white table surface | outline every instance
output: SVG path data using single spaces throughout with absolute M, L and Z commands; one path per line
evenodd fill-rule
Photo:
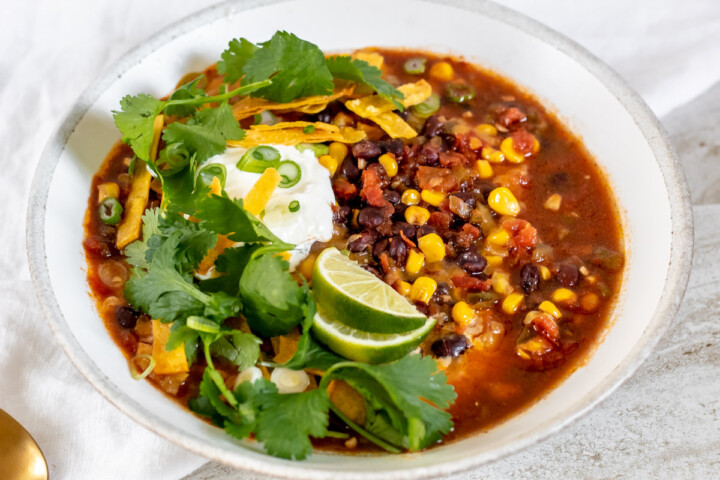
M 720 2 L 716 0 L 591 1 L 557 0 L 507 0 L 500 2 L 536 18 L 582 44 L 627 78 L 662 120 L 680 154 L 692 190 L 696 230 L 696 250 L 688 291 L 675 323 L 651 357 L 629 381 L 591 413 L 557 435 L 510 458 L 454 478 L 693 478 L 720 478 L 720 238 Z M 56 345 L 35 302 L 25 258 L 24 218 L 33 170 L 46 140 L 64 113 L 93 78 L 126 51 L 174 21 L 216 2 L 205 0 L 143 1 L 77 0 L 29 0 L 21 2 L 0 1 L 0 207 L 0 406 L 21 421 L 34 435 L 46 455 L 53 478 L 255 479 L 260 477 L 209 462 L 180 449 L 129 421 L 85 382 Z

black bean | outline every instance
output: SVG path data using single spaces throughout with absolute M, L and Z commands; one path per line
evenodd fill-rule
M 476 251 L 468 250 L 459 254 L 456 259 L 456 263 L 465 271 L 470 274 L 482 274 L 488 264 L 487 260 Z
M 362 265 L 362 268 L 371 273 L 377 277 L 381 279 L 382 279 L 382 277 L 379 271 L 375 267 L 365 264 L 367 265 Z
M 115 313 L 117 322 L 120 326 L 127 329 L 131 329 L 135 328 L 139 314 L 140 313 L 130 307 L 126 306 L 118 306 Z
M 474 179 L 472 187 L 472 192 L 478 196 L 483 199 L 484 203 L 487 203 L 487 199 L 492 191 L 496 188 L 492 183 L 478 179 Z
M 365 250 L 376 241 L 379 235 L 376 231 L 368 230 L 352 235 L 348 240 L 348 249 L 352 252 L 361 252 Z
M 399 193 L 393 190 L 385 190 L 383 193 L 383 197 L 389 202 L 394 205 L 397 205 L 400 201 L 401 197 Z
M 403 233 L 408 239 L 412 239 L 415 235 L 416 227 L 403 221 L 399 221 L 394 223 L 393 228 L 393 232 L 397 234 Z
M 450 334 L 440 338 L 431 344 L 431 348 L 436 357 L 456 357 L 464 353 L 469 347 L 468 339 L 463 335 L 455 334 Z
M 423 134 L 428 137 L 432 137 L 437 135 L 441 132 L 442 128 L 442 124 L 437 116 L 433 115 L 428 118 L 425 123 Z
M 458 192 L 453 194 L 453 196 L 455 196 L 461 199 L 462 200 L 471 207 L 474 208 L 476 205 L 476 197 L 474 193 L 472 192 Z
M 360 177 L 361 172 L 353 160 L 349 157 L 345 158 L 340 167 L 340 173 L 346 177 L 349 182 L 353 183 L 357 181 Z
M 435 144 L 427 143 L 420 148 L 420 151 L 418 157 L 418 163 L 422 165 L 433 166 L 438 164 L 439 158 L 439 148 Z
M 389 242 L 388 252 L 389 256 L 393 259 L 398 263 L 404 265 L 407 257 L 408 251 L 408 247 L 404 240 L 399 236 L 395 235 Z
M 394 139 L 388 141 L 382 142 L 381 146 L 386 152 L 391 153 L 397 156 L 401 155 L 404 150 L 404 145 L 401 139 Z
M 345 224 L 348 220 L 351 213 L 350 207 L 346 206 L 342 206 L 333 212 L 333 222 L 337 224 Z
M 365 228 L 374 228 L 380 225 L 384 220 L 384 216 L 380 208 L 374 207 L 365 207 L 359 211 L 357 221 L 359 225 Z
M 533 264 L 525 264 L 520 271 L 520 283 L 522 288 L 526 294 L 528 294 L 538 290 L 540 283 L 541 278 L 539 268 Z
M 429 312 L 429 308 L 428 305 L 422 302 L 415 302 L 414 304 L 417 310 L 424 315 L 428 316 Z
M 440 305 L 445 304 L 452 302 L 452 297 L 450 293 L 450 286 L 445 282 L 439 282 L 437 286 L 436 290 L 433 295 L 433 299 Z
M 432 233 L 438 234 L 436 230 L 433 226 L 426 224 L 421 226 L 417 229 L 417 236 L 418 238 Z
M 455 142 L 455 135 L 454 135 L 450 133 L 444 133 L 444 132 L 439 135 L 443 140 L 445 144 L 449 147 L 453 146 Z
M 388 249 L 389 241 L 387 238 L 384 238 L 375 243 L 373 247 L 373 256 L 377 258 Z
M 580 274 L 579 273 L 579 269 L 576 265 L 569 263 L 564 263 L 559 266 L 557 274 L 557 279 L 563 286 L 570 287 L 574 286 L 578 283 Z
M 352 153 L 355 158 L 362 158 L 364 159 L 378 157 L 382 152 L 379 144 L 368 140 L 363 140 L 352 145 Z
M 394 209 L 393 219 L 402 223 L 405 219 L 404 215 L 406 210 L 408 206 L 402 203 L 398 203 L 400 204 L 395 205 L 395 211 Z

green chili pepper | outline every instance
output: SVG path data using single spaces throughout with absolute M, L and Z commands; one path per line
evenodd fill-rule
M 425 72 L 426 64 L 426 59 L 422 57 L 415 57 L 407 60 L 404 64 L 404 71 L 409 74 L 421 74 Z
M 280 152 L 276 149 L 272 147 L 263 145 L 252 148 L 245 153 L 236 165 L 238 169 L 254 173 L 263 173 L 268 167 L 277 167 L 279 161 L 281 157 Z
M 448 84 L 446 88 L 446 94 L 448 98 L 452 101 L 456 103 L 465 103 L 471 100 L 475 97 L 475 89 L 471 85 L 456 83 L 454 84 Z
M 309 135 L 310 134 L 314 132 L 316 127 L 313 125 L 306 125 L 302 130 L 303 134 Z
M 440 107 L 440 97 L 434 93 L 423 102 L 413 106 L 412 109 L 415 115 L 421 118 L 426 118 L 430 116 L 438 111 Z
M 98 212 L 102 222 L 109 225 L 114 225 L 120 222 L 122 217 L 123 207 L 117 199 L 113 197 L 108 197 L 100 203 Z
M 295 212 L 299 211 L 300 207 L 300 205 L 299 201 L 295 200 L 294 200 L 290 202 L 288 206 L 289 211 L 294 213 Z

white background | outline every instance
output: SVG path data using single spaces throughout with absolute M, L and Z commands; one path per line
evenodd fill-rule
M 25 257 L 25 212 L 32 174 L 46 139 L 73 102 L 100 72 L 132 47 L 172 23 L 215 2 L 205 0 L 143 1 L 77 0 L 30 0 L 19 2 L 0 0 L 0 177 L 0 407 L 19 419 L 34 435 L 46 455 L 53 478 L 130 478 L 177 479 L 206 462 L 160 439 L 123 416 L 85 382 L 56 345 L 35 303 Z M 720 2 L 716 0 L 657 0 L 649 1 L 608 0 L 586 1 L 562 0 L 508 0 L 499 2 L 531 16 L 579 42 L 619 72 L 642 96 L 665 123 L 681 144 L 694 134 L 682 125 L 707 123 L 692 113 L 696 110 L 708 114 L 696 100 L 692 112 L 681 108 L 720 81 Z M 707 448 L 720 453 L 720 428 L 715 411 L 706 432 L 680 431 L 678 444 L 691 443 L 693 434 L 716 439 Z M 535 471 L 541 462 L 529 453 L 518 458 L 527 465 L 518 470 L 491 470 L 494 475 Z M 226 478 L 243 476 L 219 467 L 207 467 L 192 478 Z M 716 152 L 713 157 L 704 156 L 708 174 L 689 172 L 689 178 L 716 176 L 720 166 Z M 607 468 L 580 472 L 580 476 L 616 476 L 627 472 Z M 708 470 L 680 469 L 686 474 L 713 471 L 713 464 L 695 456 Z M 701 209 L 699 217 L 717 222 L 717 216 Z M 719 199 L 717 185 L 704 198 Z M 719 115 L 707 117 L 707 122 L 720 123 Z M 637 456 L 654 455 L 638 450 Z M 612 398 L 621 399 L 622 391 Z M 659 456 L 671 454 L 660 450 Z M 583 465 L 580 458 L 573 465 Z

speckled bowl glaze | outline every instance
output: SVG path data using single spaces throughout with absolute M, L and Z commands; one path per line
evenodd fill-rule
M 251 1 L 225 2 L 168 28 L 121 59 L 82 95 L 49 141 L 36 171 L 28 214 L 29 261 L 37 295 L 54 334 L 74 364 L 101 394 L 138 423 L 188 450 L 236 467 L 293 479 L 412 479 L 448 474 L 491 462 L 543 439 L 593 407 L 631 375 L 656 344 L 674 316 L 686 286 L 692 253 L 692 214 L 685 180 L 661 125 L 640 98 L 615 73 L 578 45 L 528 18 L 487 1 L 348 0 Z M 215 61 L 231 37 L 244 36 L 255 41 L 266 40 L 278 29 L 289 30 L 327 50 L 341 51 L 370 45 L 420 48 L 460 55 L 510 78 L 534 94 L 580 136 L 610 178 L 620 209 L 626 239 L 627 261 L 621 292 L 606 337 L 585 363 L 554 390 L 520 414 L 489 431 L 421 453 L 394 455 L 346 456 L 319 452 L 301 463 L 269 457 L 253 442 L 238 442 L 174 404 L 148 384 L 131 380 L 124 358 L 107 333 L 88 295 L 82 246 L 83 219 L 92 176 L 118 137 L 110 113 L 124 94 L 146 92 L 159 96 L 168 92 L 185 72 L 201 69 Z

